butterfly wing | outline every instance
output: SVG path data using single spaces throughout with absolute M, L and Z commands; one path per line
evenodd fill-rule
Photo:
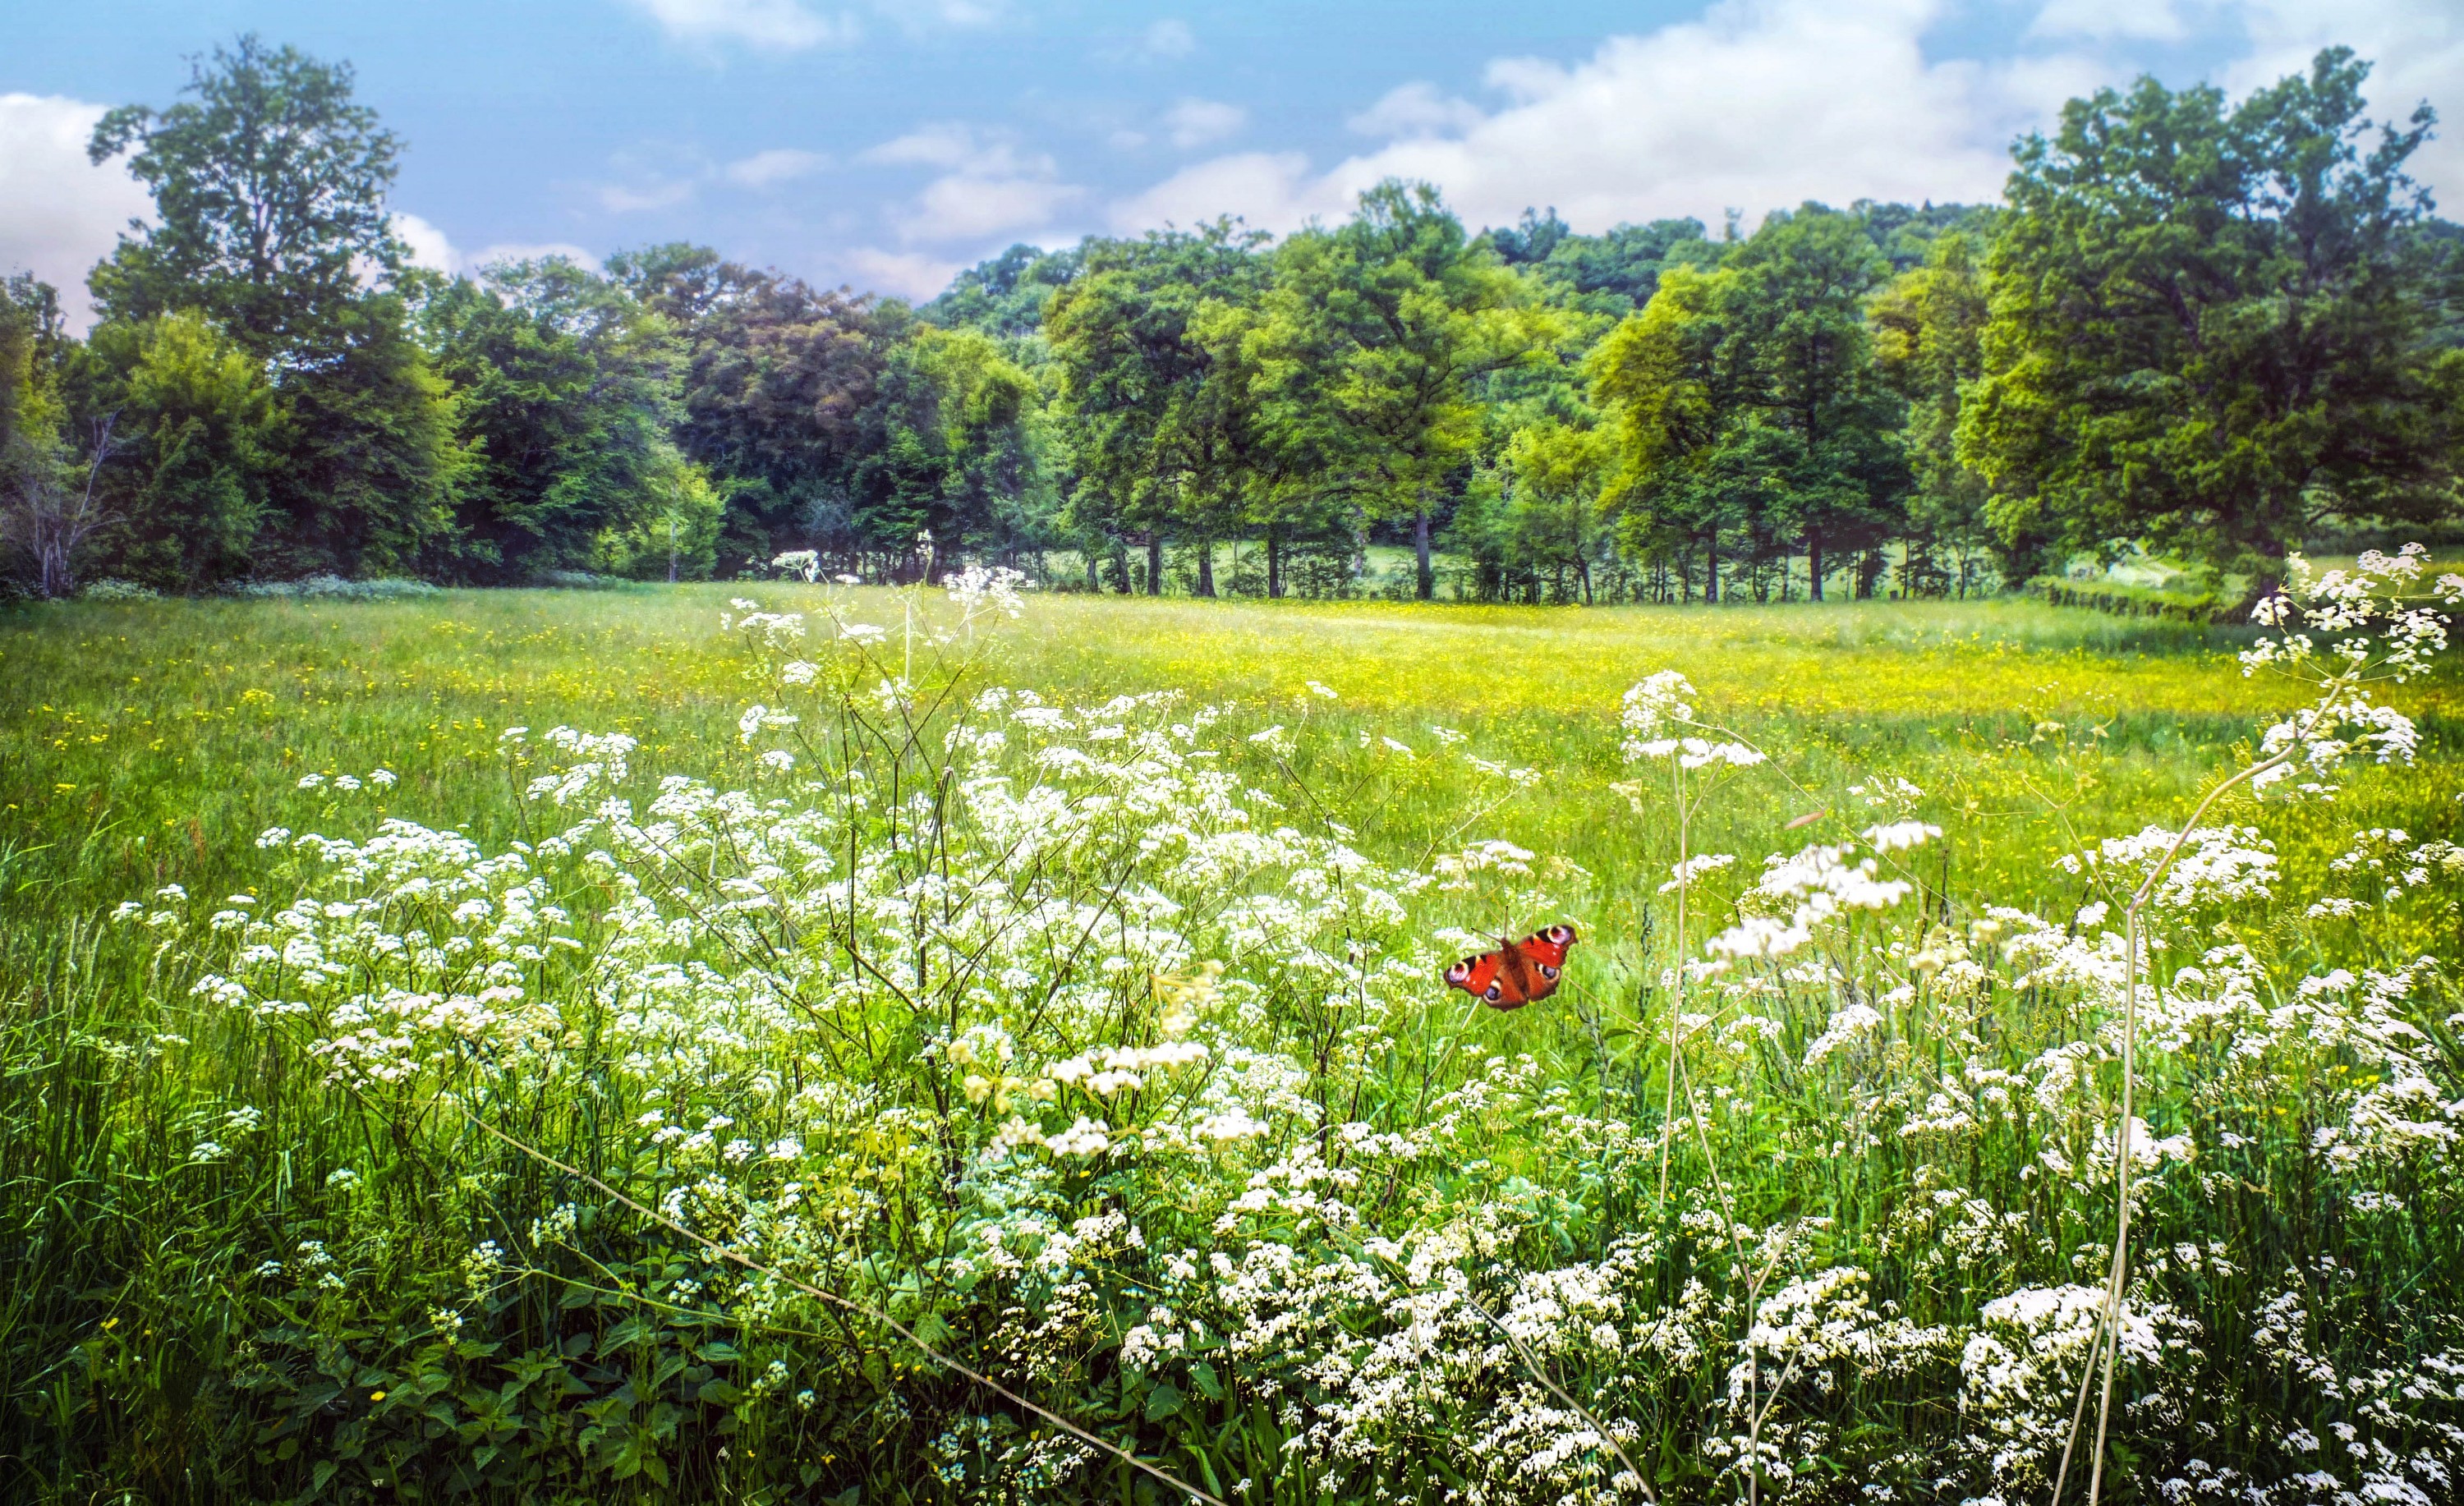
M 1489 1000 L 1493 1007 L 1507 1011 L 1551 996 L 1561 983 L 1564 959 L 1577 936 L 1573 927 L 1559 923 L 1509 946 L 1500 970 L 1501 997 Z
M 1577 934 L 1571 926 L 1559 924 L 1518 942 L 1507 941 L 1499 950 L 1464 959 L 1449 970 L 1444 980 L 1501 1011 L 1510 1011 L 1552 994 L 1560 983 L 1564 959 Z
M 1495 1002 L 1495 996 L 1502 996 L 1502 992 L 1495 988 L 1504 960 L 1503 951 L 1494 951 L 1463 959 L 1448 969 L 1444 976 L 1445 982 L 1487 1002 Z

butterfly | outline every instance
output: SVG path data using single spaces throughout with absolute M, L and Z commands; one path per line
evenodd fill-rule
M 1557 924 L 1517 942 L 1502 937 L 1500 949 L 1462 960 L 1447 970 L 1443 980 L 1501 1011 L 1510 1011 L 1552 994 L 1558 987 L 1567 951 L 1578 937 L 1571 925 Z

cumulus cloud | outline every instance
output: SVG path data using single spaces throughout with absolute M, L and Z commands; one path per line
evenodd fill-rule
M 1082 197 L 1085 189 L 1060 181 L 1057 164 L 1048 154 L 1023 151 L 1008 135 L 982 135 L 964 123 L 936 121 L 864 151 L 858 160 L 869 164 L 938 168 L 942 173 L 924 186 L 895 217 L 901 237 L 910 242 L 947 242 L 1036 229 L 1047 224 L 1061 208 Z
M 1246 125 L 1249 113 L 1242 106 L 1192 97 L 1179 99 L 1165 112 L 1162 122 L 1174 145 L 1185 148 L 1212 143 L 1235 134 Z
M 26 270 L 58 289 L 70 323 L 81 331 L 93 318 L 84 277 L 95 263 L 109 255 L 131 218 L 150 217 L 151 202 L 145 190 L 117 162 L 95 166 L 86 159 L 86 143 L 105 106 L 60 97 L 0 93 L 0 276 Z
M 649 14 L 671 38 L 697 43 L 733 42 L 795 50 L 852 40 L 859 33 L 852 17 L 820 15 L 796 0 L 632 0 L 636 7 Z
M 759 189 L 810 175 L 827 166 L 829 160 L 825 155 L 808 150 L 780 148 L 760 151 L 728 164 L 724 169 L 725 177 L 739 186 Z
M 846 253 L 845 261 L 855 275 L 853 279 L 862 289 L 892 294 L 919 301 L 930 298 L 945 289 L 965 264 L 959 262 L 939 260 L 918 252 L 895 252 L 870 248 L 860 248 Z
M 600 259 L 583 247 L 563 242 L 522 243 L 509 242 L 492 244 L 468 254 L 455 248 L 445 231 L 424 217 L 397 210 L 391 216 L 393 231 L 408 248 L 412 263 L 450 275 L 470 275 L 496 263 L 539 260 L 558 255 L 588 268 L 599 268 Z
M 2188 26 L 2170 0 L 2049 0 L 2031 24 L 2030 34 L 2042 37 L 2124 38 L 2176 40 L 2188 34 Z
M 1391 91 L 1367 110 L 1349 118 L 1346 124 L 1356 133 L 1381 138 L 1411 138 L 1466 131 L 1478 125 L 1485 117 L 1481 108 L 1460 98 L 1442 95 L 1435 86 L 1423 81 L 1407 83 Z
M 1527 205 L 1553 204 L 1577 227 L 1595 229 L 1621 221 L 1688 213 L 1712 219 L 1730 207 L 1755 214 L 1811 198 L 1980 199 L 1995 197 L 2008 171 L 2007 143 L 2014 129 L 2042 119 L 2050 102 L 2040 92 L 2071 74 L 2060 67 L 1990 68 L 1963 60 L 1929 61 L 1921 43 L 1947 0 L 1722 0 L 1697 20 L 1608 41 L 1573 67 L 1537 59 L 1503 59 L 1489 66 L 1485 82 L 1503 101 L 1488 110 L 1446 98 L 1426 85 L 1397 90 L 1359 118 L 1361 128 L 1397 139 L 1318 172 L 1295 154 L 1241 154 L 1200 163 L 1112 208 L 1113 224 L 1125 229 L 1230 210 L 1273 230 L 1347 211 L 1356 192 L 1390 175 L 1435 182 L 1471 223 L 1509 223 Z

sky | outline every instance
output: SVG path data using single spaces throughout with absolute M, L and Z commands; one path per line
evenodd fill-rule
M 592 261 L 621 248 L 687 239 L 821 283 L 926 298 L 960 269 L 1021 240 L 1047 246 L 1233 213 L 1273 232 L 1344 216 L 1358 190 L 1389 175 L 1429 180 L 1474 228 L 1551 206 L 1580 231 L 1667 216 L 1759 218 L 1808 199 L 1970 202 L 1997 197 L 2015 137 L 2052 122 L 2063 99 L 2150 73 L 2173 87 L 2210 81 L 2236 94 L 2301 68 L 2320 46 L 2344 43 L 2374 61 L 2373 112 L 2400 120 L 2425 100 L 2453 123 L 2414 160 L 2414 174 L 2464 218 L 2464 0 L 1265 0 L 1148 7 L 1086 0 L 13 0 L 0 62 L 0 273 L 30 269 L 59 287 L 82 322 L 84 273 L 150 203 L 119 164 L 89 164 L 83 143 L 105 107 L 173 102 L 194 57 L 246 31 L 356 68 L 359 94 L 406 142 L 392 208 L 418 259 L 451 273 L 553 250 Z

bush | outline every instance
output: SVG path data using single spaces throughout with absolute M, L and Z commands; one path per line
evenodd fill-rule
M 231 594 L 253 600 L 291 599 L 309 600 L 384 600 L 440 596 L 441 588 L 424 581 L 394 578 L 353 580 L 330 574 L 321 574 L 289 581 L 253 581 L 238 583 L 231 588 Z
M 2082 607 L 2117 615 L 2179 621 L 2201 624 L 2239 622 L 2247 618 L 2249 603 L 2212 589 L 2192 591 L 2134 585 L 2102 579 L 2079 580 L 2058 576 L 2037 576 L 2027 582 L 2028 593 L 2057 605 Z
M 99 601 L 130 601 L 158 600 L 159 593 L 147 586 L 121 578 L 106 577 L 91 582 L 77 593 L 80 600 Z

